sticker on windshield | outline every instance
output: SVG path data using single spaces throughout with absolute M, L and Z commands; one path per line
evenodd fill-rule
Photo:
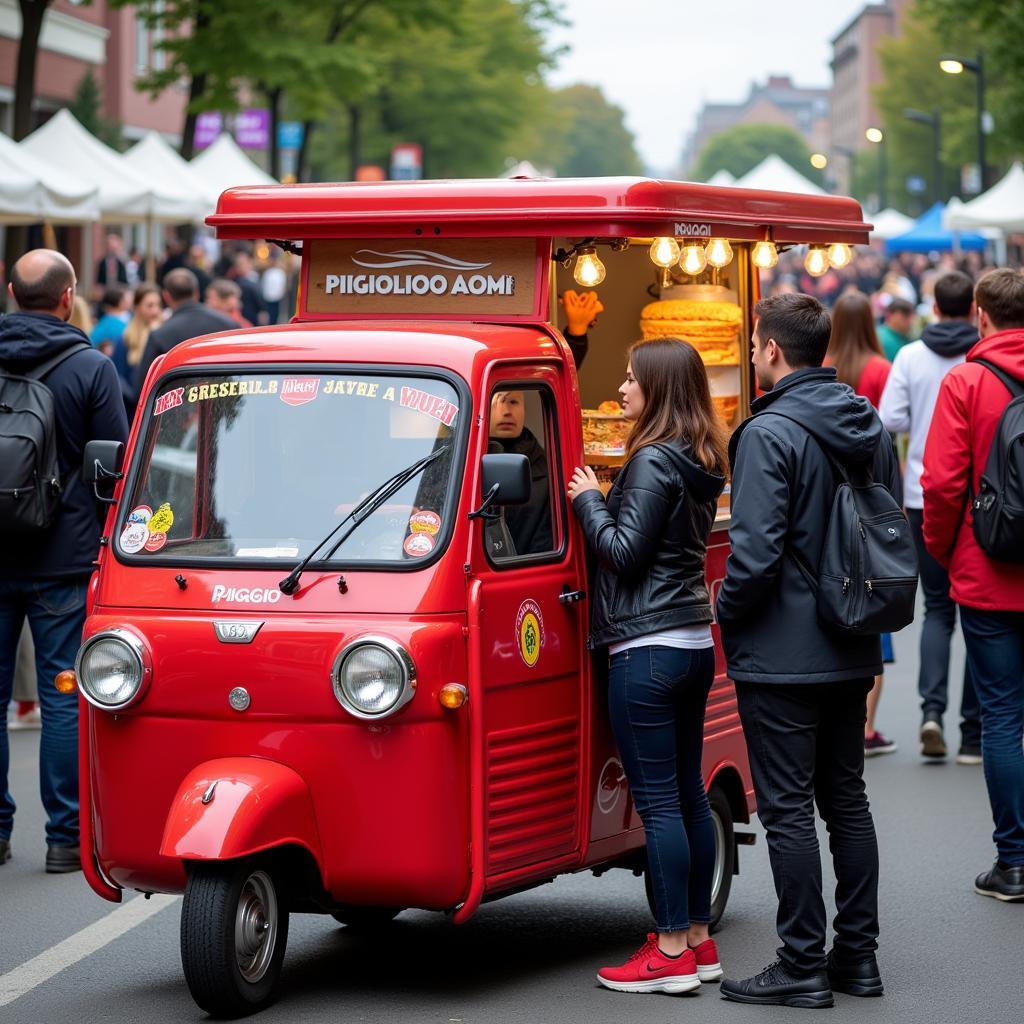
M 183 404 L 184 387 L 179 387 L 169 391 L 157 399 L 154 408 L 154 416 L 160 415 L 169 410 L 177 407 Z
M 544 636 L 543 617 L 539 606 L 535 601 L 528 599 L 521 604 L 516 617 L 516 636 L 518 649 L 525 664 L 531 668 L 537 664 L 544 642 Z
M 424 534 L 435 536 L 440 530 L 442 523 L 440 516 L 435 512 L 427 510 L 422 510 L 410 516 L 409 527 L 413 534 Z
M 173 512 L 169 503 L 165 502 L 154 512 L 148 522 L 148 528 L 151 533 L 167 533 L 172 527 L 174 520 Z
M 126 525 L 136 523 L 148 524 L 153 513 L 151 507 L 147 505 L 139 505 L 130 512 L 127 519 Z
M 146 551 L 154 553 L 162 549 L 166 543 L 167 539 L 167 532 L 158 532 L 150 532 L 144 546 Z
M 314 400 L 317 396 L 321 378 L 308 378 L 283 378 L 279 397 L 285 403 L 292 406 L 298 406 L 306 404 Z
M 428 533 L 412 533 L 406 539 L 403 544 L 403 549 L 408 556 L 416 558 L 423 557 L 431 552 L 435 544 L 433 536 Z
M 128 524 L 120 535 L 119 542 L 122 551 L 129 554 L 137 553 L 144 547 L 150 535 L 147 523 L 136 522 Z
M 414 409 L 441 422 L 447 426 L 452 426 L 458 413 L 458 406 L 448 400 L 424 391 L 408 386 L 401 386 L 400 405 L 405 408 Z

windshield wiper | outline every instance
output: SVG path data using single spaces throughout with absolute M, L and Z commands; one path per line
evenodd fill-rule
M 290 595 L 297 590 L 301 574 L 313 559 L 314 555 L 328 544 L 337 532 L 351 521 L 351 526 L 318 561 L 327 561 L 359 525 L 391 497 L 434 461 L 449 450 L 450 445 L 443 445 L 408 467 L 395 474 L 362 499 L 348 515 L 331 530 L 329 534 L 314 546 L 309 553 L 286 578 L 280 581 L 279 588 L 283 593 Z

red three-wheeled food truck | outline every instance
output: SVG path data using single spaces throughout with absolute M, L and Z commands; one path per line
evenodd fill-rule
M 703 354 L 718 412 L 733 426 L 748 412 L 752 388 L 749 347 L 759 268 L 772 266 L 779 248 L 807 244 L 809 268 L 841 264 L 869 230 L 855 201 L 640 179 L 531 179 L 237 188 L 224 193 L 210 221 L 222 239 L 273 239 L 303 257 L 296 315 L 288 325 L 239 330 L 185 342 L 153 364 L 127 445 L 94 441 L 86 451 L 84 475 L 110 503 L 79 659 L 82 857 L 86 878 L 99 895 L 117 902 L 125 890 L 182 894 L 182 961 L 192 995 L 209 1012 L 239 1014 L 267 1003 L 281 974 L 290 913 L 321 913 L 345 923 L 388 921 L 405 908 L 436 909 L 463 923 L 485 902 L 578 870 L 644 867 L 644 838 L 608 726 L 604 661 L 588 652 L 587 552 L 564 493 L 572 469 L 585 461 L 608 483 L 621 463 L 626 426 L 615 400 L 628 346 L 639 337 L 683 336 Z M 735 823 L 750 819 L 753 790 L 733 692 L 719 648 L 718 675 L 708 703 L 704 765 L 718 841 L 713 916 L 721 918 L 737 866 Z M 598 286 L 604 307 L 579 368 L 560 330 L 559 295 Z M 533 455 L 510 453 L 490 437 L 492 400 L 520 391 Z M 712 595 L 724 573 L 730 510 L 724 494 L 707 561 Z

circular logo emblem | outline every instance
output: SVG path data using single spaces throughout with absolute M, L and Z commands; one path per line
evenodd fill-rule
M 156 552 L 163 548 L 167 540 L 167 534 L 164 532 L 151 532 L 144 546 L 147 551 L 152 552 Z
M 542 614 L 539 606 L 535 601 L 528 599 L 522 603 L 517 613 L 516 624 L 517 645 L 521 656 L 525 664 L 531 668 L 537 664 L 544 642 L 544 631 Z
M 442 524 L 440 517 L 436 512 L 427 510 L 415 513 L 410 517 L 409 524 L 410 530 L 414 533 L 425 533 L 432 536 L 438 533 Z
M 625 775 L 621 762 L 617 758 L 613 757 L 608 759 L 603 767 L 599 776 L 597 794 L 597 801 L 600 812 L 606 815 L 611 813 L 616 806 L 623 791 Z
M 149 530 L 146 522 L 134 522 L 128 524 L 120 535 L 120 546 L 122 551 L 129 554 L 137 553 L 144 547 L 149 537 Z

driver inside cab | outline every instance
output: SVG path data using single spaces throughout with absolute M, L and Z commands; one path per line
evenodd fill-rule
M 506 453 L 526 455 L 530 463 L 531 483 L 531 497 L 525 505 L 504 508 L 504 519 L 517 555 L 524 555 L 550 551 L 554 548 L 551 516 L 547 457 L 543 447 L 531 431 L 525 426 L 526 408 L 524 391 L 499 391 L 492 396 L 489 434 L 493 449 Z

